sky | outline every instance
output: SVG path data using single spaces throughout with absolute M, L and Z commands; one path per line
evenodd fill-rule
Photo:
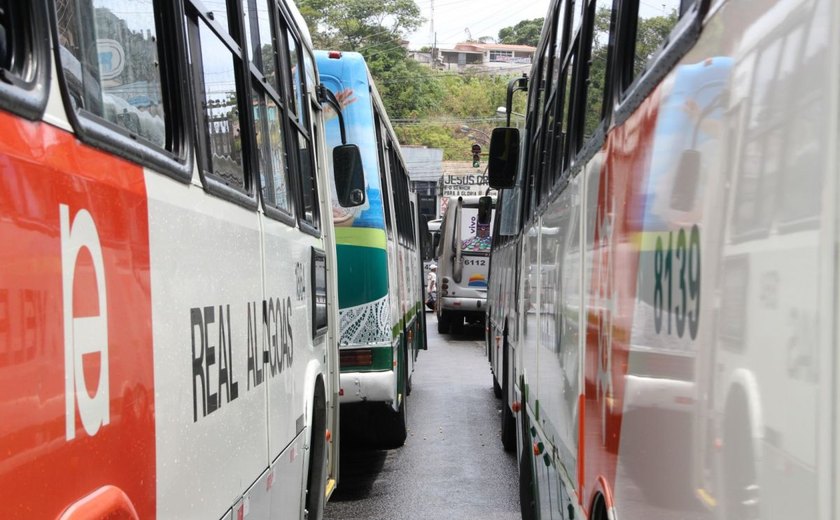
M 474 40 L 486 35 L 497 39 L 500 28 L 512 26 L 523 20 L 544 17 L 548 9 L 550 0 L 415 0 L 421 11 L 421 16 L 427 20 L 417 31 L 408 36 L 410 49 L 418 49 L 423 46 L 432 45 L 433 35 L 431 31 L 431 5 L 434 1 L 434 30 L 437 34 L 437 47 L 453 48 L 455 44 L 467 40 L 465 28 L 469 30 Z

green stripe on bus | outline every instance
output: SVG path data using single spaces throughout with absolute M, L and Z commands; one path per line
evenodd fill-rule
M 339 226 L 335 227 L 336 244 L 343 245 L 381 249 L 386 249 L 386 236 L 385 231 L 381 229 L 358 227 L 344 227 Z
M 338 260 L 338 277 L 339 307 L 343 309 L 373 302 L 386 296 L 388 292 L 387 252 L 383 249 L 338 244 L 336 248 Z

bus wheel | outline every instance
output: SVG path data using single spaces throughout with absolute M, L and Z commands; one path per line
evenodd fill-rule
M 532 464 L 532 454 L 527 442 L 526 442 L 520 458 L 519 467 L 519 481 L 520 503 L 521 515 L 523 520 L 533 520 L 537 519 L 536 508 L 535 482 L 533 477 Z
M 457 334 L 459 335 L 463 333 L 464 327 L 464 315 L 456 313 L 452 316 L 451 321 L 450 330 L 453 334 Z
M 498 381 L 495 375 L 491 373 L 491 374 L 493 378 L 493 390 L 494 396 L 498 399 L 502 397 L 503 393 L 502 394 L 502 389 L 498 382 Z
M 438 321 L 437 329 L 439 334 L 446 334 L 450 332 L 451 317 L 450 313 L 445 311 L 441 311 Z
M 323 516 L 327 465 L 326 446 L 326 403 L 323 386 L 318 381 L 313 401 L 313 416 L 310 443 L 310 450 L 306 494 L 306 518 L 310 520 L 320 520 Z
M 394 412 L 388 404 L 383 408 L 382 433 L 380 440 L 381 447 L 385 449 L 392 449 L 402 447 L 407 437 L 407 420 L 406 405 L 407 401 L 404 397 L 398 411 Z
M 507 350 L 505 349 L 503 360 L 502 385 L 503 385 L 502 396 L 501 433 L 501 439 L 503 447 L 506 452 L 513 452 L 516 448 L 516 422 L 510 407 L 509 398 L 509 383 Z
M 405 383 L 406 392 L 406 396 L 410 395 L 412 390 L 412 385 L 411 374 L 409 371 L 408 355 L 415 350 L 413 348 L 406 346 L 404 350 L 404 355 L 403 372 Z
M 593 506 L 592 511 L 591 520 L 608 520 L 609 518 L 606 503 L 602 495 L 599 494 L 596 499 Z
M 724 473 L 723 477 L 724 489 L 724 519 L 750 520 L 759 518 L 759 490 L 753 454 L 753 441 L 749 426 L 746 399 L 742 392 L 738 392 L 729 399 L 724 429 L 723 458 Z

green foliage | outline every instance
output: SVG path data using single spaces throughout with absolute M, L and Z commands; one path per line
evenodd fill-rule
M 416 30 L 424 21 L 414 0 L 343 0 L 339 3 L 332 0 L 298 0 L 298 6 L 309 27 L 316 48 L 355 51 L 361 51 L 363 47 L 383 41 L 399 43 L 402 36 Z
M 395 121 L 394 126 L 401 144 L 421 145 L 444 149 L 444 160 L 467 160 L 471 159 L 470 146 L 476 142 L 486 149 L 489 143 L 489 135 L 494 127 L 505 125 L 503 116 L 497 116 L 496 111 L 498 107 L 505 106 L 507 84 L 514 76 L 456 75 L 436 71 L 431 77 L 437 82 L 442 96 L 424 112 L 416 115 L 421 119 L 407 122 Z M 524 113 L 526 101 L 526 96 L 521 92 L 514 96 L 513 112 Z M 469 131 L 463 132 L 461 126 L 469 126 Z M 472 139 L 467 136 L 474 135 Z
M 488 141 L 481 133 L 476 133 L 476 138 L 471 140 L 466 133 L 461 131 L 461 125 L 431 120 L 395 126 L 395 131 L 401 144 L 419 145 L 442 149 L 444 153 L 444 160 L 468 161 L 472 159 L 471 146 L 476 143 L 480 144 L 485 151 L 488 147 Z M 489 133 L 494 125 L 490 124 L 474 125 L 470 126 L 485 133 Z
M 539 41 L 540 34 L 544 23 L 544 17 L 527 20 L 523 20 L 513 26 L 500 29 L 498 39 L 499 43 L 510 44 L 527 45 L 536 47 Z
M 440 86 L 429 69 L 410 59 L 396 60 L 383 59 L 375 55 L 367 59 L 370 70 L 390 118 L 394 119 L 415 118 L 422 117 L 434 112 L 444 97 L 444 93 Z

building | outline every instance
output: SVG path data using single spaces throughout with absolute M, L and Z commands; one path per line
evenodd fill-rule
M 420 214 L 425 216 L 429 220 L 437 218 L 438 214 L 440 183 L 443 172 L 443 150 L 438 148 L 428 148 L 424 146 L 401 145 L 401 152 L 405 161 L 407 171 L 411 184 L 411 189 L 418 195 L 418 207 Z
M 498 69 L 505 72 L 516 71 L 529 71 L 536 49 L 532 46 L 468 42 L 455 44 L 454 49 L 438 49 L 438 65 L 446 69 L 461 70 L 473 67 L 480 67 L 486 69 Z

